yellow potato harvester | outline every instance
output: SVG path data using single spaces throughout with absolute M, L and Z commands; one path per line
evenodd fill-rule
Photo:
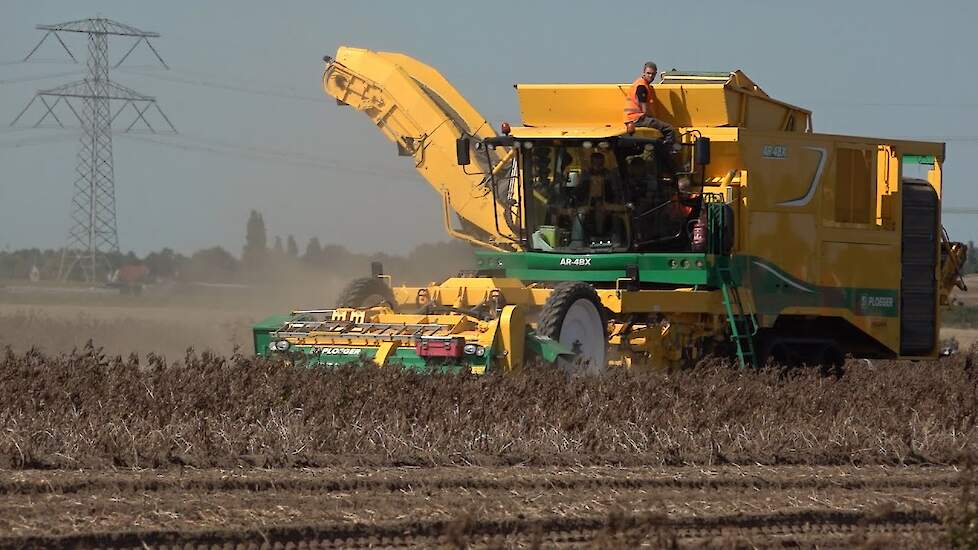
M 395 286 L 378 265 L 372 276 L 353 281 L 334 308 L 298 311 L 267 319 L 254 328 L 257 353 L 282 356 L 298 364 L 337 364 L 362 360 L 422 369 L 515 370 L 534 355 L 572 370 L 599 372 L 609 367 L 680 367 L 711 353 L 731 356 L 743 367 L 771 359 L 788 364 L 839 365 L 846 357 L 935 357 L 941 309 L 959 278 L 966 247 L 948 240 L 941 226 L 943 143 L 815 134 L 809 111 L 772 98 L 740 70 L 727 73 L 666 72 L 654 88 L 654 115 L 676 127 L 682 146 L 667 149 L 658 130 L 625 128 L 622 113 L 627 84 L 517 84 L 523 126 L 502 125 L 500 134 L 434 69 L 402 54 L 344 47 L 326 61 L 323 88 L 337 103 L 363 112 L 439 193 L 447 233 L 477 246 L 475 269 L 426 287 Z

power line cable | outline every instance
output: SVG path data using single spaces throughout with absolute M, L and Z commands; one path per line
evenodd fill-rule
M 25 132 L 31 132 L 35 131 L 39 129 L 48 128 L 47 126 L 31 127 L 0 126 L 0 135 L 5 134 L 21 134 Z M 55 129 L 61 129 L 60 127 L 54 126 Z
M 42 64 L 65 65 L 75 65 L 79 63 L 72 61 L 66 61 L 62 59 L 52 58 L 34 58 L 32 57 L 29 62 L 25 59 L 4 61 L 0 62 L 0 66 L 10 66 L 24 64 Z
M 370 175 L 388 178 L 407 178 L 415 176 L 412 172 L 386 171 L 364 168 L 355 168 L 341 165 L 333 160 L 299 154 L 292 154 L 271 150 L 242 145 L 233 145 L 213 141 L 209 144 L 200 142 L 183 134 L 169 136 L 165 139 L 159 139 L 159 135 L 152 137 L 130 133 L 120 135 L 133 140 L 191 152 L 203 152 L 226 156 L 230 156 L 268 163 L 274 163 L 306 167 L 364 175 Z
M 214 86 L 229 86 L 237 88 L 237 91 L 252 93 L 269 94 L 275 97 L 319 102 L 325 100 L 325 95 L 307 94 L 301 93 L 293 88 L 269 88 L 254 81 L 249 81 L 236 77 L 224 75 L 216 75 L 212 72 L 195 71 L 183 68 L 177 68 L 172 71 L 190 80 L 201 81 Z M 154 74 L 162 74 L 157 70 Z
M 413 170 L 383 170 L 345 166 L 339 161 L 301 152 L 288 151 L 184 133 L 171 135 L 166 135 L 166 139 L 158 139 L 162 135 L 150 131 L 131 130 L 112 132 L 115 137 L 131 137 L 138 141 L 155 144 L 186 151 L 208 152 L 226 156 L 230 156 L 264 162 L 270 162 L 384 177 L 407 178 L 416 176 Z M 0 138 L 4 134 L 20 134 L 41 129 L 46 127 L 36 128 L 0 128 Z M 55 139 L 64 139 L 78 137 L 74 132 L 66 135 L 59 135 Z M 7 143 L 40 139 L 46 136 L 29 137 Z M 54 129 L 65 130 L 56 126 L 50 127 Z M 0 140 L 0 147 L 4 147 L 4 142 Z M 146 137 L 153 136 L 157 139 Z
M 65 135 L 41 136 L 39 137 L 27 138 L 15 141 L 5 142 L 0 141 L 0 149 L 16 148 L 51 143 L 60 141 L 77 140 L 78 136 L 74 134 L 69 134 Z
M 211 138 L 189 134 L 180 134 L 171 137 L 178 141 L 190 141 L 202 144 L 209 147 L 225 148 L 242 151 L 251 154 L 269 157 L 277 157 L 328 165 L 340 169 L 347 169 L 338 160 L 325 158 L 317 155 L 294 151 L 277 149 L 249 144 L 244 144 L 215 138 Z M 360 172 L 386 176 L 413 176 L 415 171 L 407 170 L 385 170 L 367 169 Z
M 12 84 L 46 79 L 51 78 L 75 75 L 80 74 L 80 70 L 56 73 L 51 73 L 43 75 L 28 76 L 8 79 L 0 79 L 0 84 Z
M 287 94 L 302 95 L 293 87 L 274 89 L 263 87 L 261 83 L 252 79 L 246 79 L 236 76 L 224 74 L 217 74 L 213 71 L 201 71 L 190 69 L 183 67 L 171 68 L 168 73 L 182 74 L 189 78 L 196 78 L 213 82 L 226 83 L 230 82 L 245 88 L 257 89 L 267 89 Z M 162 72 L 157 68 L 149 70 L 158 74 Z M 138 69 L 143 68 L 138 66 L 128 68 Z M 216 77 L 218 81 L 214 80 Z
M 199 78 L 190 78 L 171 75 L 157 74 L 141 71 L 124 70 L 130 74 L 166 81 L 229 91 L 269 97 L 274 97 L 309 102 L 322 102 L 323 98 L 315 96 L 298 94 L 289 92 L 266 89 L 262 89 L 213 81 Z

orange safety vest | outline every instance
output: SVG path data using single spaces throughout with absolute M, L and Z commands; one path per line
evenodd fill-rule
M 637 97 L 636 90 L 639 86 L 644 86 L 647 91 L 648 104 L 651 106 L 653 99 L 651 86 L 640 76 L 630 86 L 626 98 L 624 112 L 625 123 L 634 122 L 645 115 L 645 111 L 642 109 Z

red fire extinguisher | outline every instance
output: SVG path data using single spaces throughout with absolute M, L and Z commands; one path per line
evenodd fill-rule
M 691 250 L 694 252 L 702 252 L 706 249 L 707 231 L 707 226 L 705 213 L 698 218 L 690 222 L 690 230 Z

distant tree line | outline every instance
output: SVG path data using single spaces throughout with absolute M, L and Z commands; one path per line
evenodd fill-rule
M 145 264 L 153 279 L 223 283 L 249 283 L 272 282 L 284 279 L 300 270 L 314 273 L 318 272 L 351 277 L 368 273 L 371 261 L 381 261 L 388 273 L 394 273 L 401 281 L 424 282 L 452 275 L 459 270 L 472 267 L 472 247 L 456 241 L 419 245 L 405 256 L 382 254 L 362 254 L 351 252 L 341 245 L 323 243 L 316 237 L 310 238 L 302 251 L 293 235 L 287 235 L 284 241 L 276 235 L 270 248 L 265 223 L 260 211 L 252 210 L 246 223 L 245 240 L 240 259 L 220 246 L 202 249 L 186 256 L 167 247 L 139 258 L 134 252 L 108 254 L 109 263 L 117 267 L 128 264 Z M 62 250 L 30 248 L 11 251 L 0 251 L 0 280 L 28 280 L 34 267 L 41 280 L 56 280 L 61 270 Z M 966 261 L 962 269 L 963 274 L 978 273 L 978 250 L 974 241 L 969 241 Z M 75 277 L 81 277 L 80 270 L 75 270 Z
M 452 275 L 457 271 L 472 267 L 472 247 L 457 241 L 420 245 L 406 255 L 362 254 L 352 252 L 340 245 L 323 243 L 316 237 L 311 238 L 301 252 L 294 235 L 276 236 L 269 247 L 266 225 L 260 212 L 252 210 L 246 223 L 245 240 L 240 259 L 220 246 L 201 249 L 187 256 L 167 247 L 140 257 L 133 253 L 107 255 L 109 263 L 116 267 L 128 264 L 141 264 L 147 267 L 153 279 L 195 282 L 228 283 L 273 283 L 292 276 L 297 272 L 326 273 L 350 277 L 369 273 L 370 261 L 381 261 L 388 272 L 395 273 L 400 280 L 421 282 Z M 32 248 L 12 251 L 0 251 L 0 280 L 28 280 L 34 267 L 42 280 L 55 280 L 61 271 L 62 251 L 58 249 L 43 250 Z M 80 278 L 79 269 L 74 272 Z

